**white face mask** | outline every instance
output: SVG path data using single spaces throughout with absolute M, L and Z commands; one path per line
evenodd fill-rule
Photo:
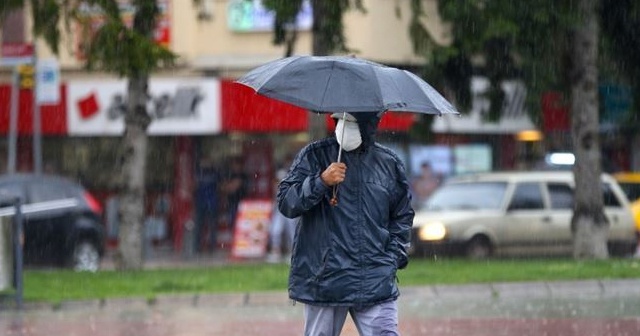
M 362 140 L 359 128 L 357 123 L 354 117 L 353 121 L 349 120 L 339 119 L 336 127 L 335 134 L 338 142 L 345 151 L 351 151 L 357 148 L 362 144 Z

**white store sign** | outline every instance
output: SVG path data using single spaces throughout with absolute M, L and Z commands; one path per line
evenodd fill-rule
M 147 104 L 147 110 L 152 119 L 148 131 L 148 135 L 197 135 L 216 134 L 221 131 L 220 108 L 220 82 L 216 79 L 149 79 L 149 90 L 150 98 Z M 123 80 L 94 80 L 90 81 L 68 81 L 67 108 L 67 125 L 69 136 L 109 135 L 118 136 L 124 133 L 124 114 L 126 110 L 127 98 L 127 82 Z
M 36 96 L 38 104 L 50 104 L 54 105 L 59 103 L 60 99 L 60 70 L 58 62 L 56 59 L 41 59 L 37 61 L 36 72 Z

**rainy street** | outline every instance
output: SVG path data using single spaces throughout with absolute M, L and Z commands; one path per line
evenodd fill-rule
M 335 332 L 337 308 L 354 307 L 340 335 L 379 334 L 396 327 L 391 299 L 397 299 L 399 334 L 445 336 L 640 336 L 640 5 L 640 0 L 455 0 L 0 0 L 0 336 L 103 336 L 296 335 Z M 290 297 L 317 307 L 310 310 Z
M 404 336 L 419 335 L 581 335 L 640 335 L 640 280 L 614 280 L 609 281 L 592 281 L 451 286 L 403 287 L 400 302 L 400 331 Z M 291 305 L 284 292 L 261 293 L 160 297 L 151 305 L 142 299 L 129 299 L 62 303 L 55 307 L 26 307 L 23 312 L 12 311 L 4 312 L 0 325 L 0 335 L 46 335 L 289 335 L 300 335 L 302 326 L 302 305 Z M 348 318 L 342 335 L 358 335 L 354 326 Z

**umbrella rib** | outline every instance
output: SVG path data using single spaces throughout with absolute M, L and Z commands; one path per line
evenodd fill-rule
M 328 78 L 324 88 L 322 99 L 320 103 L 320 107 L 323 109 L 324 109 L 325 103 L 325 99 L 327 95 L 329 84 L 330 83 L 334 73 L 333 68 L 334 70 L 336 62 L 334 60 L 331 64 L 331 70 L 329 73 L 329 78 Z M 343 111 L 331 111 L 334 112 L 345 112 Z

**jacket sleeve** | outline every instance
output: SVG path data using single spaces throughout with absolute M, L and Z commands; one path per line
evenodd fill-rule
M 278 208 L 282 214 L 289 218 L 294 218 L 299 216 L 321 202 L 327 192 L 331 190 L 320 178 L 321 171 L 317 168 L 309 147 L 305 147 L 298 155 L 294 161 L 286 177 L 279 183 L 277 195 Z
M 413 225 L 414 211 L 411 205 L 411 196 L 407 179 L 402 164 L 398 163 L 396 170 L 398 175 L 395 193 L 395 200 L 391 206 L 389 230 L 391 235 L 391 246 L 393 253 L 395 253 L 398 269 L 402 269 L 406 267 L 408 263 L 408 249 L 410 245 L 412 225 Z

